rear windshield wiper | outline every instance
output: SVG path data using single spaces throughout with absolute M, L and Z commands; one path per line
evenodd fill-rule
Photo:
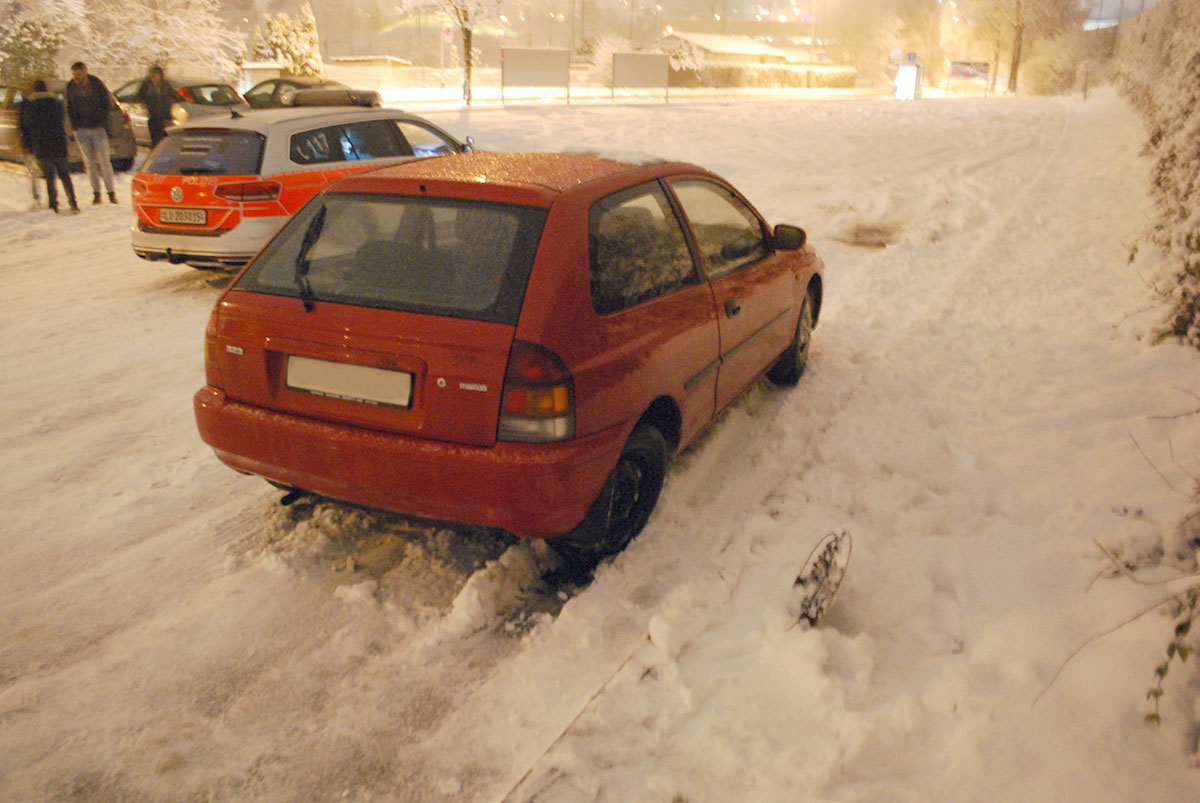
M 322 204 L 308 225 L 295 261 L 295 280 L 300 292 L 300 296 L 306 312 L 311 312 L 314 307 L 313 300 L 314 296 L 308 276 L 310 264 L 306 256 L 319 237 L 324 223 L 327 208 Z
M 182 175 L 205 175 L 222 174 L 225 172 L 222 169 L 209 167 L 194 167 L 192 168 L 181 168 L 179 172 Z

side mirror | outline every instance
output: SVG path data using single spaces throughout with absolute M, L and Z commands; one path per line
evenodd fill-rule
M 800 227 L 784 224 L 777 224 L 774 230 L 775 247 L 782 250 L 799 250 L 803 248 L 806 242 L 806 232 Z
M 462 151 L 464 153 L 470 153 L 475 151 L 474 143 L 474 138 L 471 136 L 467 136 Z

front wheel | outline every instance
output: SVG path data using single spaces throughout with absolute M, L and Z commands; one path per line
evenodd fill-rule
M 796 385 L 806 369 L 814 325 L 812 294 L 806 292 L 801 308 L 794 339 L 776 363 L 767 373 L 768 380 L 778 385 L 789 386 Z
M 666 441 L 657 429 L 648 425 L 638 425 L 630 435 L 613 470 L 582 523 L 572 531 L 551 541 L 551 545 L 567 559 L 592 565 L 608 556 L 620 553 L 644 527 L 656 503 L 662 488 L 669 457 Z

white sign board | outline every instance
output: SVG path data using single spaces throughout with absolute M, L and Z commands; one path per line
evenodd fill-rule
M 669 74 L 669 57 L 664 54 L 632 53 L 614 53 L 612 73 L 613 88 L 646 89 L 667 89 Z
M 503 48 L 501 52 L 501 87 L 561 87 L 569 90 L 570 50 L 564 49 Z

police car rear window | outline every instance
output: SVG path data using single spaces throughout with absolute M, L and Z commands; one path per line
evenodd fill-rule
M 257 175 L 261 164 L 264 139 L 260 134 L 253 132 L 222 130 L 190 129 L 171 133 L 154 149 L 141 169 L 143 173 L 167 175 Z

